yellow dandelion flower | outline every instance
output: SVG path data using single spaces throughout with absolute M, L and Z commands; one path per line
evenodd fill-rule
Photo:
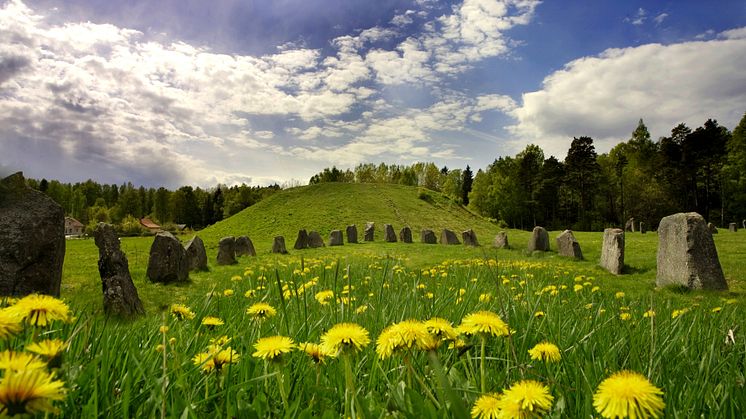
M 471 411 L 472 418 L 477 419 L 498 419 L 500 415 L 499 401 L 500 395 L 494 393 L 483 395 L 477 399 Z
M 44 327 L 58 320 L 67 322 L 71 320 L 69 307 L 62 301 L 56 298 L 47 295 L 31 294 L 22 298 L 14 305 L 7 309 L 19 318 L 27 323 L 35 326 Z
M 594 395 L 593 404 L 597 412 L 604 418 L 646 418 L 650 417 L 657 418 L 661 415 L 665 405 L 661 396 L 663 394 L 662 390 L 653 385 L 641 374 L 631 371 L 620 371 L 602 381 Z
M 644 314 L 643 312 L 643 317 L 646 318 L 650 318 L 655 317 L 656 313 L 654 310 L 650 309 L 651 310 L 647 310 Z
M 334 296 L 334 292 L 330 290 L 326 290 L 315 293 L 315 298 L 321 305 L 325 305 L 329 304 L 329 300 L 333 298 Z
M 290 352 L 295 348 L 295 344 L 291 338 L 283 336 L 269 336 L 271 337 L 260 338 L 254 345 L 256 352 L 252 355 L 257 358 L 261 358 L 268 361 L 273 361 L 280 360 L 282 355 Z
M 209 341 L 210 344 L 215 346 L 220 347 L 227 345 L 232 339 L 225 335 L 224 335 L 217 338 L 211 338 Z
M 335 325 L 321 337 L 321 343 L 327 352 L 337 354 L 341 351 L 347 351 L 356 352 L 361 350 L 367 346 L 370 342 L 369 334 L 367 330 L 361 326 L 355 323 L 341 323 Z
M 48 365 L 53 368 L 61 366 L 61 355 L 67 348 L 67 344 L 59 339 L 49 339 L 33 343 L 26 346 L 26 350 L 41 356 L 47 359 Z
M 17 314 L 12 311 L 8 308 L 0 310 L 0 339 L 6 339 L 20 332 L 23 328 L 23 327 Z
M 600 291 L 600 287 L 599 286 L 595 286 L 593 287 L 592 287 L 591 291 L 592 293 L 596 293 L 596 292 Z
M 177 340 L 177 339 L 173 337 L 169 339 L 169 344 L 173 346 L 174 345 L 176 344 Z
M 712 309 L 711 310 L 712 313 L 717 313 L 721 312 L 722 308 L 723 307 L 716 307 Z
M 492 299 L 492 294 L 490 293 L 481 293 L 479 297 L 479 301 L 485 303 L 490 302 Z
M 534 313 L 534 317 L 538 318 L 542 318 L 545 317 L 545 312 L 541 311 L 537 311 Z
M 245 297 L 248 298 L 253 298 L 256 294 L 256 290 L 252 290 L 254 289 L 250 290 L 247 290 L 244 294 Z
M 0 353 L 0 369 L 8 371 L 17 371 L 35 369 L 43 369 L 48 365 L 36 356 L 25 352 L 18 352 L 10 350 L 6 350 Z
M 591 309 L 594 305 L 593 303 L 589 303 L 584 306 L 586 310 L 587 309 Z
M 327 356 L 331 357 L 335 354 L 326 353 L 324 346 L 314 343 L 309 342 L 305 342 L 298 345 L 299 349 L 300 349 L 310 357 L 316 363 L 324 363 Z
M 424 323 L 413 320 L 408 320 L 393 324 L 384 329 L 379 336 L 376 343 L 376 351 L 380 358 L 384 359 L 390 356 L 395 352 L 399 350 L 406 350 L 415 348 L 426 350 L 433 349 L 438 344 L 429 333 Z
M 165 350 L 165 346 L 163 344 L 159 344 L 155 347 L 155 351 L 160 353 L 164 351 Z
M 619 318 L 623 321 L 627 321 L 631 319 L 632 317 L 633 316 L 629 313 L 627 312 L 623 312 L 619 314 Z
M 165 325 L 163 325 L 159 327 L 159 332 L 163 334 L 167 333 L 169 329 L 169 327 Z
M 226 347 L 225 349 L 222 349 L 213 353 L 213 358 L 214 368 L 219 371 L 227 364 L 234 364 L 238 362 L 241 356 L 234 350 L 230 347 Z
M 425 298 L 429 299 L 433 299 L 434 297 L 434 293 L 432 292 L 426 292 L 425 294 Z
M 468 335 L 474 335 L 479 334 L 497 336 L 504 336 L 509 334 L 509 330 L 507 324 L 495 313 L 488 311 L 479 311 L 468 315 L 462 319 L 462 323 L 459 327 L 459 331 Z
M 673 319 L 674 319 L 688 312 L 690 310 L 687 308 L 683 308 L 685 309 L 677 309 L 672 312 L 671 317 Z
M 57 409 L 52 405 L 52 401 L 59 401 L 64 399 L 65 392 L 63 381 L 55 380 L 53 375 L 42 370 L 23 370 L 21 371 L 8 371 L 0 383 L 0 414 L 11 416 L 27 414 L 34 414 L 43 412 L 56 413 Z
M 223 292 L 224 297 L 230 297 L 234 295 L 234 290 L 232 289 L 225 289 Z
M 620 299 L 625 297 L 625 293 L 621 291 L 615 293 L 615 297 L 616 299 Z
M 192 358 L 193 364 L 198 366 L 205 372 L 209 372 L 213 370 L 215 366 L 213 359 L 212 353 L 199 353 Z
M 263 302 L 252 304 L 245 312 L 254 318 L 259 320 L 263 320 L 267 319 L 276 315 L 276 310 L 270 305 Z
M 537 381 L 531 380 L 523 380 L 514 384 L 508 389 L 503 392 L 498 402 L 498 406 L 501 411 L 499 418 L 539 418 L 544 416 L 550 410 L 554 398 L 550 393 L 548 387 Z
M 453 326 L 450 321 L 438 317 L 432 318 L 424 322 L 424 324 L 428 332 L 439 341 L 452 341 L 458 339 L 458 332 Z
M 195 313 L 188 307 L 182 304 L 173 304 L 170 309 L 173 316 L 178 320 L 182 320 L 186 319 L 190 320 L 195 318 Z
M 558 347 L 552 343 L 546 342 L 542 342 L 535 345 L 532 349 L 528 350 L 532 360 L 539 360 L 549 362 L 557 362 L 561 360 L 561 353 Z
M 231 277 L 231 281 L 241 281 L 243 278 L 239 275 L 235 275 Z
M 362 314 L 366 312 L 368 308 L 367 304 L 359 307 L 355 310 L 356 314 Z
M 573 288 L 574 292 L 578 292 L 583 290 L 583 285 L 579 284 L 575 284 Z
M 203 318 L 201 324 L 211 329 L 216 328 L 214 327 L 218 326 L 224 325 L 224 322 L 220 318 L 212 316 L 208 316 Z

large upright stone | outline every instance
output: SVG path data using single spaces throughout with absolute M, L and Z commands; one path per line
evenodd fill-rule
M 746 219 L 744 220 L 742 220 L 742 226 L 745 230 L 746 228 Z
M 624 251 L 625 247 L 624 230 L 616 228 L 606 228 L 604 232 L 602 248 L 600 262 L 600 266 L 613 274 L 617 275 L 621 274 L 624 266 Z
M 624 230 L 628 232 L 635 232 L 635 220 L 633 216 L 626 221 Z
M 711 234 L 718 234 L 718 230 L 714 224 L 710 222 L 710 223 L 707 224 L 708 230 L 709 230 Z
M 665 217 L 661 220 L 658 231 L 659 235 L 659 241 L 657 259 L 657 268 L 656 285 L 660 287 L 674 284 L 684 286 L 691 289 L 703 289 L 724 290 L 728 288 L 718 257 L 717 251 L 711 234 L 707 228 L 704 218 L 693 212 L 688 213 L 679 213 Z
M 384 234 L 385 242 L 397 242 L 397 238 L 393 227 L 391 224 L 385 224 L 384 227 Z
M 645 223 L 641 221 L 640 221 L 638 225 L 639 225 L 639 232 L 642 234 L 646 234 L 647 231 L 647 227 Z
M 493 241 L 493 247 L 500 248 L 509 248 L 509 245 L 507 233 L 504 231 L 500 231 L 495 237 Z
M 346 227 L 346 231 L 347 241 L 349 243 L 358 243 L 358 232 L 356 226 L 357 225 L 350 225 Z
M 412 232 L 410 228 L 411 227 L 406 226 L 401 229 L 401 230 L 399 234 L 399 240 L 404 243 L 412 243 Z
M 732 232 L 737 232 L 738 228 L 736 223 L 732 222 L 734 223 L 729 223 L 729 231 Z
M 186 251 L 179 241 L 170 232 L 160 232 L 155 237 L 150 249 L 150 254 L 146 274 L 150 281 L 159 283 L 182 282 L 188 280 L 189 268 L 187 261 Z
M 477 247 L 479 244 L 476 235 L 476 233 L 471 229 L 467 230 L 462 232 L 462 238 L 464 245 L 469 246 Z
M 237 262 L 235 258 L 235 237 L 233 236 L 223 237 L 219 242 L 218 247 L 217 261 L 218 265 L 227 265 L 236 264 Z
M 203 271 L 208 269 L 206 250 L 203 242 L 200 237 L 195 235 L 193 238 L 186 243 L 185 248 L 187 259 L 187 264 L 190 271 Z
M 143 306 L 136 289 L 132 281 L 128 266 L 127 256 L 120 250 L 120 243 L 113 227 L 109 224 L 99 223 L 94 231 L 94 241 L 99 251 L 98 268 L 102 285 L 104 311 L 106 314 L 126 318 L 130 318 L 145 313 Z
M 455 245 L 460 244 L 460 243 L 456 235 L 453 231 L 447 229 L 443 229 L 440 238 L 440 243 L 446 245 Z
M 44 194 L 28 187 L 22 173 L 19 172 L 0 180 L 0 295 L 9 296 L 20 296 L 37 292 L 59 297 L 65 251 L 64 222 L 64 212 L 60 206 Z
M 256 256 L 256 252 L 253 243 L 248 236 L 238 236 L 235 241 L 235 254 L 238 258 L 238 256 Z
M 535 226 L 530 237 L 527 245 L 527 249 L 529 252 L 540 251 L 550 251 L 548 232 L 543 227 Z
M 312 248 L 316 248 L 325 247 L 325 244 L 323 239 L 320 234 L 316 231 L 310 231 L 308 237 L 309 243 L 309 247 Z
M 283 236 L 275 236 L 273 242 L 272 249 L 272 253 L 279 254 L 286 254 L 288 253 L 285 246 L 285 241 Z
M 364 231 L 364 241 L 374 241 L 374 236 L 375 224 L 372 222 L 367 222 Z
M 330 232 L 330 236 L 329 245 L 332 246 L 339 246 L 343 245 L 343 236 L 341 230 L 333 230 Z
M 423 229 L 421 232 L 421 242 L 427 244 L 436 244 L 437 242 L 437 238 L 435 234 L 432 230 L 428 229 Z
M 566 230 L 562 233 L 556 237 L 556 242 L 558 250 L 558 254 L 562 256 L 573 257 L 571 258 L 582 260 L 583 258 L 582 252 L 579 244 L 573 234 L 571 230 Z
M 305 249 L 309 247 L 309 239 L 307 231 L 304 229 L 300 229 L 302 230 L 299 230 L 297 238 L 294 245 L 294 249 L 296 250 L 300 250 Z

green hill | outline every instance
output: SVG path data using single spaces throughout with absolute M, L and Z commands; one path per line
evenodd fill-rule
M 344 231 L 347 225 L 356 224 L 361 242 L 366 222 L 375 222 L 375 241 L 383 241 L 383 224 L 392 224 L 397 234 L 402 227 L 408 226 L 412 229 L 414 242 L 419 242 L 421 229 L 432 229 L 439 238 L 442 229 L 452 229 L 459 237 L 462 231 L 473 228 L 481 244 L 489 244 L 499 228 L 482 217 L 473 213 L 439 193 L 420 188 L 399 185 L 383 184 L 324 183 L 290 189 L 279 192 L 231 217 L 203 230 L 199 234 L 209 249 L 216 249 L 220 237 L 246 235 L 250 237 L 258 253 L 269 252 L 274 236 L 283 235 L 288 249 L 292 249 L 299 230 L 318 231 L 327 243 L 331 231 L 337 229 Z

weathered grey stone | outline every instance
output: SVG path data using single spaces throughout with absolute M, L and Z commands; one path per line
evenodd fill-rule
M 550 251 L 548 232 L 543 227 L 535 226 L 530 237 L 527 245 L 527 249 L 529 252 L 540 251 Z
M 0 295 L 9 296 L 21 296 L 33 293 L 40 293 L 59 297 L 63 263 L 65 254 L 64 213 L 60 206 L 44 194 L 27 187 L 23 173 L 19 172 L 0 180 Z
M 281 254 L 286 254 L 288 253 L 285 246 L 285 241 L 283 236 L 275 236 L 273 242 L 272 249 L 272 253 Z
M 235 258 L 235 236 L 223 237 L 219 242 L 218 247 L 217 261 L 218 265 L 227 265 L 236 264 L 237 262 Z
M 746 229 L 746 220 L 743 220 L 742 223 L 743 228 Z
M 109 224 L 99 223 L 94 231 L 94 241 L 99 250 L 98 270 L 101 278 L 104 310 L 106 314 L 125 318 L 129 318 L 139 315 L 146 314 L 130 275 L 127 258 L 120 248 L 120 243 L 113 227 Z
M 317 231 L 310 231 L 309 234 L 308 238 L 309 242 L 309 247 L 312 248 L 316 248 L 325 247 L 325 244 L 322 237 L 321 236 Z
M 556 237 L 556 242 L 558 250 L 558 254 L 561 256 L 565 256 L 570 257 L 577 259 L 582 260 L 583 258 L 582 252 L 580 246 L 571 230 L 566 230 L 562 233 Z
M 347 241 L 349 243 L 358 243 L 358 232 L 356 226 L 357 225 L 350 225 L 346 227 L 346 231 Z
M 423 229 L 421 232 L 421 242 L 427 244 L 436 244 L 437 242 L 437 238 L 435 234 L 432 230 L 427 229 Z
M 707 224 L 708 230 L 709 230 L 711 234 L 718 234 L 718 230 L 714 224 L 710 222 L 710 223 Z
M 639 222 L 639 232 L 642 234 L 646 234 L 647 230 L 646 225 L 643 221 Z
M 411 227 L 406 226 L 401 229 L 401 230 L 399 234 L 399 238 L 401 242 L 406 243 L 412 243 L 412 232 L 410 228 Z
M 150 249 L 150 254 L 146 274 L 149 280 L 153 282 L 166 283 L 187 281 L 189 273 L 189 267 L 187 262 L 186 251 L 179 241 L 170 232 L 160 232 L 155 237 Z
M 713 238 L 706 225 L 703 217 L 696 213 L 679 213 L 665 217 L 661 220 L 658 231 L 659 235 L 659 241 L 657 257 L 657 268 L 656 285 L 660 287 L 674 284 L 684 286 L 691 289 L 703 289 L 724 290 L 728 288 L 718 257 Z
M 504 231 L 500 231 L 495 237 L 493 241 L 493 246 L 497 248 L 509 248 L 509 245 L 507 233 Z
M 238 258 L 238 256 L 256 256 L 256 252 L 253 243 L 248 236 L 238 236 L 235 241 L 235 254 Z
M 343 245 L 343 236 L 341 230 L 332 230 L 330 233 L 330 238 L 329 245 L 332 246 L 339 246 Z
M 375 224 L 372 222 L 367 222 L 364 231 L 364 241 L 374 241 L 374 236 Z
M 635 220 L 633 216 L 626 221 L 624 230 L 630 232 L 635 232 Z
M 467 230 L 462 232 L 462 238 L 464 245 L 469 246 L 475 246 L 473 247 L 479 246 L 478 239 L 477 241 L 476 233 L 471 229 Z
M 601 256 L 600 262 L 600 266 L 613 274 L 617 275 L 621 274 L 624 266 L 624 247 L 625 249 L 624 232 L 622 229 L 614 228 L 606 228 L 604 232 Z
M 397 242 L 397 240 L 395 232 L 392 225 L 390 224 L 385 224 L 384 227 L 384 237 L 386 242 Z
M 460 243 L 456 235 L 453 231 L 447 229 L 443 229 L 440 238 L 440 243 L 442 244 L 449 245 L 453 245 L 460 244 Z
M 736 223 L 729 223 L 729 231 L 732 232 L 737 232 L 738 228 Z
M 187 259 L 187 264 L 190 271 L 208 270 L 206 250 L 203 242 L 200 237 L 196 235 L 186 243 L 185 248 Z
M 300 229 L 302 230 L 299 230 L 297 238 L 294 245 L 294 249 L 297 250 L 305 249 L 309 247 L 309 237 L 307 231 L 304 229 Z

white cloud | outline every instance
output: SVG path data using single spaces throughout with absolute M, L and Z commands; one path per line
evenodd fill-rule
M 624 22 L 626 22 L 636 26 L 642 25 L 647 19 L 648 12 L 644 9 L 639 7 L 636 13 L 633 17 L 628 17 L 624 19 Z
M 403 27 L 413 23 L 413 18 L 411 17 L 418 14 L 412 10 L 407 10 L 405 13 L 394 16 L 391 20 L 390 23 L 398 27 Z
M 533 142 L 544 147 L 547 154 L 564 155 L 573 136 L 589 135 L 601 143 L 599 149 L 607 149 L 615 143 L 628 138 L 638 119 L 642 117 L 654 137 L 668 135 L 673 127 L 683 121 L 691 127 L 699 126 L 708 118 L 718 118 L 720 123 L 732 127 L 740 119 L 746 99 L 746 72 L 741 71 L 746 65 L 746 40 L 716 40 L 705 42 L 688 42 L 670 45 L 651 44 L 633 48 L 609 49 L 598 56 L 577 59 L 545 78 L 541 90 L 523 95 L 521 105 L 511 112 L 517 122 L 509 128 L 522 145 Z
M 736 28 L 724 31 L 719 34 L 720 38 L 733 39 L 746 39 L 746 26 L 742 27 Z
M 661 13 L 658 15 L 653 19 L 656 24 L 656 25 L 660 25 L 669 15 L 666 13 Z

